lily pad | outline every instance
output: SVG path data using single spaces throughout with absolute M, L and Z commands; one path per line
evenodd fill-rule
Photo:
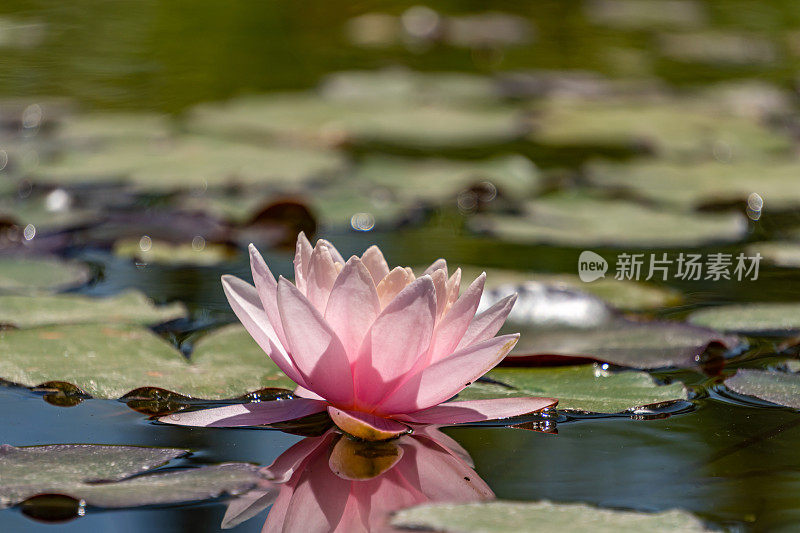
M 333 73 L 324 78 L 320 85 L 319 91 L 323 98 L 334 101 L 362 102 L 368 101 L 383 105 L 388 102 L 421 104 L 443 102 L 484 103 L 496 101 L 498 95 L 492 78 L 470 74 L 450 72 L 432 73 L 424 73 L 401 68 L 387 68 L 378 70 L 362 71 L 348 71 Z
M 749 159 L 762 160 L 771 155 L 790 155 L 794 149 L 789 135 L 770 129 L 752 117 L 738 115 L 725 102 L 721 103 L 700 96 L 677 99 L 658 99 L 639 101 L 629 98 L 615 100 L 597 99 L 554 98 L 547 100 L 537 108 L 534 120 L 535 128 L 531 138 L 546 145 L 587 146 L 617 146 L 648 149 L 668 158 L 734 158 L 738 161 Z
M 527 158 L 515 154 L 482 161 L 461 162 L 442 159 L 431 159 L 413 160 L 385 157 L 369 157 L 357 167 L 353 177 L 359 191 L 364 185 L 388 191 L 401 200 L 419 199 L 433 201 L 441 201 L 454 197 L 464 189 L 481 182 L 490 182 L 497 190 L 514 198 L 526 198 L 532 196 L 541 186 L 541 179 L 537 167 Z
M 53 381 L 70 383 L 95 398 L 116 399 L 135 389 L 146 387 L 160 388 L 192 398 L 215 400 L 233 398 L 267 387 L 294 386 L 246 334 L 241 327 L 241 333 L 236 331 L 237 326 L 216 332 L 199 341 L 189 361 L 171 345 L 144 328 L 128 325 L 85 325 L 53 326 L 0 332 L 0 350 L 4 355 L 0 363 L 0 378 L 29 387 Z
M 233 259 L 237 254 L 236 250 L 230 246 L 222 244 L 208 243 L 202 237 L 197 236 L 189 243 L 175 244 L 159 240 L 152 239 L 148 236 L 137 239 L 123 239 L 114 243 L 114 253 L 119 256 L 137 260 L 146 263 L 155 263 L 175 265 L 209 266 Z
M 738 33 L 714 30 L 705 31 L 665 34 L 660 36 L 659 48 L 663 56 L 675 61 L 716 65 L 739 66 L 772 64 L 778 60 L 779 54 L 776 44 L 767 38 L 756 34 Z
M 557 289 L 566 288 L 583 292 L 599 298 L 617 309 L 634 311 L 660 308 L 678 304 L 682 299 L 680 293 L 672 289 L 648 283 L 629 280 L 615 280 L 611 276 L 588 283 L 581 281 L 578 275 L 529 272 L 501 269 L 484 269 L 468 266 L 461 266 L 463 279 L 474 279 L 483 271 L 487 273 L 485 290 L 492 290 L 505 285 L 520 285 L 531 281 L 553 287 Z
M 325 149 L 272 146 L 257 146 L 222 141 L 217 139 L 191 136 L 183 136 L 163 143 L 125 142 L 112 143 L 95 150 L 73 150 L 51 163 L 40 165 L 29 177 L 33 182 L 62 184 L 68 183 L 131 182 L 137 189 L 151 191 L 169 191 L 179 189 L 201 189 L 226 186 L 233 184 L 270 186 L 277 189 L 291 188 L 342 171 L 344 160 L 340 154 Z
M 623 30 L 643 30 L 661 28 L 695 28 L 704 24 L 706 20 L 703 4 L 693 0 L 590 0 L 584 3 L 584 10 L 589 20 L 596 24 Z
M 777 241 L 773 242 L 765 242 L 752 244 L 746 248 L 747 255 L 752 257 L 760 253 L 763 258 L 764 262 L 780 267 L 793 268 L 800 268 L 800 243 L 788 241 Z
M 113 141 L 128 141 L 132 140 L 157 141 L 167 139 L 171 132 L 171 125 L 168 117 L 160 114 L 140 112 L 132 113 L 99 113 L 92 113 L 73 115 L 66 118 L 60 123 L 57 132 L 57 140 L 73 145 L 88 143 L 99 143 Z
M 90 277 L 90 271 L 84 264 L 52 258 L 0 257 L 0 292 L 23 293 L 51 292 L 81 285 L 89 281 Z
M 514 109 L 502 106 L 457 106 L 450 104 L 413 105 L 372 102 L 326 101 L 312 94 L 297 93 L 239 98 L 222 104 L 203 104 L 193 109 L 187 124 L 191 131 L 248 140 L 282 139 L 328 145 L 337 145 L 343 142 L 390 144 L 413 148 L 447 148 L 504 143 L 521 137 L 526 132 Z
M 506 364 L 568 362 L 570 357 L 578 361 L 589 359 L 634 368 L 647 369 L 702 366 L 713 373 L 719 370 L 720 357 L 706 357 L 707 350 L 714 344 L 728 350 L 740 344 L 739 338 L 705 328 L 672 321 L 638 321 L 626 319 L 598 298 L 576 290 L 539 282 L 529 281 L 519 285 L 509 284 L 489 288 L 484 291 L 479 309 L 485 309 L 514 293 L 519 296 L 502 331 L 508 333 L 521 332 L 520 340 L 506 359 Z
M 800 375 L 793 373 L 748 369 L 739 369 L 735 375 L 725 380 L 725 385 L 736 393 L 757 398 L 780 405 L 800 409 Z
M 800 164 L 793 162 L 757 162 L 737 161 L 736 165 L 717 161 L 686 164 L 658 161 L 644 161 L 636 163 L 617 164 L 611 163 L 596 163 L 589 167 L 590 180 L 599 186 L 625 190 L 639 197 L 683 208 L 694 208 L 710 204 L 729 204 L 748 201 L 754 193 L 758 196 L 754 207 L 758 210 L 787 210 L 800 206 L 800 186 L 795 178 L 800 170 Z M 726 157 L 737 158 L 737 147 L 723 144 L 718 146 Z
M 530 202 L 521 216 L 499 215 L 483 215 L 472 218 L 471 227 L 476 230 L 488 232 L 504 240 L 526 244 L 551 244 L 579 247 L 625 246 L 636 247 L 651 247 L 698 246 L 703 244 L 739 241 L 747 231 L 747 218 L 737 213 L 726 213 L 702 214 L 653 208 L 625 201 L 596 199 L 574 194 L 559 194 Z
M 14 505 L 38 494 L 54 493 L 67 495 L 99 507 L 127 507 L 204 500 L 226 494 L 240 494 L 264 482 L 256 467 L 247 464 L 235 463 L 141 475 L 187 453 L 188 450 L 96 445 L 55 445 L 18 448 L 3 444 L 0 448 L 0 476 L 4 480 L 0 490 L 0 508 Z
M 0 295 L 0 324 L 14 326 L 18 328 L 28 328 L 38 326 L 95 323 L 155 324 L 186 316 L 186 310 L 183 305 L 177 303 L 164 306 L 156 306 L 142 293 L 135 291 L 128 291 L 115 296 L 104 298 L 94 298 L 76 294 L 43 295 L 33 296 L 9 295 Z
M 710 530 L 705 528 L 700 520 L 685 511 L 675 510 L 651 513 L 602 509 L 583 504 L 564 504 L 545 501 L 533 502 L 492 501 L 484 503 L 446 504 L 424 504 L 397 512 L 390 522 L 394 527 L 417 530 L 421 529 L 449 533 L 516 533 L 522 531 L 558 531 L 568 533 L 609 533 L 646 531 L 656 533 L 676 533 L 705 532 Z
M 800 332 L 800 304 L 788 303 L 749 303 L 747 304 L 729 305 L 706 308 L 693 312 L 688 318 L 689 322 L 698 325 L 725 331 L 733 331 L 746 334 L 774 336 L 788 336 Z
M 485 376 L 494 382 L 488 383 L 480 381 L 472 384 L 458 395 L 458 399 L 483 399 L 503 397 L 539 396 L 557 398 L 559 409 L 614 414 L 649 405 L 689 399 L 685 387 L 680 382 L 659 386 L 647 373 L 639 371 L 614 372 L 602 369 L 599 365 L 581 365 L 566 367 L 542 368 L 496 368 Z

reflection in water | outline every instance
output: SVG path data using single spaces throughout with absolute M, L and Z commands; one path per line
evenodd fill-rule
M 428 427 L 420 432 L 391 441 L 375 443 L 357 442 L 332 430 L 319 437 L 309 437 L 291 447 L 264 470 L 273 481 L 272 488 L 250 492 L 231 501 L 222 523 L 222 528 L 230 528 L 252 517 L 272 504 L 263 531 L 274 532 L 389 531 L 388 518 L 392 511 L 427 502 L 471 502 L 495 498 L 493 492 L 474 470 L 471 458 L 459 444 L 433 427 Z

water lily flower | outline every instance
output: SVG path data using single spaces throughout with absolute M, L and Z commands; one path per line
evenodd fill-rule
M 270 465 L 262 470 L 270 485 L 244 494 L 230 501 L 221 525 L 224 529 L 234 527 L 272 505 L 262 531 L 290 533 L 395 531 L 388 522 L 392 512 L 415 505 L 437 502 L 466 503 L 494 499 L 494 493 L 475 471 L 471 458 L 459 444 L 433 427 L 428 426 L 416 433 L 380 443 L 358 442 L 343 436 L 332 430 L 319 437 L 308 437 L 289 448 Z
M 223 289 L 234 312 L 255 341 L 289 378 L 299 385 L 293 399 L 237 405 L 162 417 L 163 422 L 185 425 L 226 427 L 271 424 L 327 411 L 335 425 L 348 434 L 366 440 L 383 440 L 407 433 L 416 424 L 450 425 L 506 418 L 531 413 L 557 404 L 555 399 L 530 397 L 446 402 L 500 362 L 516 344 L 519 334 L 496 336 L 517 297 L 512 294 L 476 316 L 484 286 L 485 272 L 460 293 L 461 269 L 449 276 L 446 261 L 439 258 L 418 278 L 408 266 L 390 269 L 378 246 L 369 247 L 361 257 L 353 256 L 346 261 L 330 242 L 320 239 L 314 247 L 302 233 L 298 237 L 294 262 L 295 284 L 281 276 L 277 281 L 256 248 L 250 244 L 250 258 L 255 287 L 234 276 L 222 276 Z

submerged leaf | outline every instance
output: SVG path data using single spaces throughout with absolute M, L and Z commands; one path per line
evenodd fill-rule
M 602 369 L 598 364 L 566 367 L 546 368 L 496 368 L 484 376 L 492 382 L 480 381 L 472 384 L 458 395 L 458 399 L 483 399 L 507 396 L 514 397 L 532 396 L 558 398 L 560 409 L 613 414 L 648 405 L 688 400 L 687 390 L 680 382 L 659 387 L 646 372 L 632 371 L 613 372 Z
M 484 503 L 450 504 L 426 504 L 397 512 L 391 522 L 393 526 L 400 528 L 433 530 L 450 533 L 515 533 L 523 531 L 558 531 L 566 533 L 588 532 L 595 533 L 616 533 L 622 531 L 646 531 L 656 533 L 684 533 L 708 531 L 699 519 L 684 511 L 674 510 L 651 513 L 596 508 L 585 504 L 564 504 L 545 501 L 531 502 L 495 501 Z

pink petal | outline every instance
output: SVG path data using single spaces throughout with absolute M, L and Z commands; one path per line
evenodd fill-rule
M 444 270 L 446 276 L 447 274 L 447 264 L 445 259 L 440 258 L 433 262 L 424 272 L 423 275 L 431 275 L 434 271 L 439 270 Z
M 377 284 L 376 289 L 379 297 L 381 308 L 385 308 L 400 292 L 414 280 L 413 273 L 409 274 L 408 269 L 401 267 L 396 267 L 391 271 Z
M 301 398 L 295 398 L 254 403 L 230 405 L 222 407 L 168 415 L 158 418 L 160 422 L 176 425 L 203 427 L 236 427 L 261 425 L 293 420 L 324 411 L 327 406 L 326 402 Z
M 379 441 L 394 438 L 411 431 L 409 427 L 397 421 L 381 417 L 365 412 L 341 410 L 329 405 L 328 412 L 335 425 L 346 433 L 357 438 L 369 441 Z
M 307 294 L 307 289 L 306 278 L 308 273 L 309 263 L 313 248 L 303 232 L 300 232 L 298 236 L 294 261 L 295 279 L 295 283 L 298 288 L 303 294 Z
M 330 294 L 325 312 L 325 320 L 342 342 L 346 350 L 351 363 L 356 361 L 361 344 L 366 333 L 381 311 L 380 304 L 372 276 L 360 259 L 354 256 L 346 264 L 336 279 Z
M 466 401 L 456 401 L 443 403 L 414 413 L 395 415 L 395 419 L 413 423 L 441 425 L 451 425 L 501 419 L 532 413 L 557 404 L 557 400 L 552 398 L 521 397 Z
M 459 296 L 462 272 L 458 267 L 448 280 L 446 286 L 447 296 L 447 300 L 445 312 L 448 312 Z
M 364 264 L 369 271 L 376 286 L 389 272 L 389 267 L 382 253 L 378 247 L 373 245 L 366 250 L 362 256 L 361 259 Z
M 353 382 L 350 364 L 346 351 L 340 340 L 318 311 L 296 287 L 281 276 L 278 282 L 278 304 L 285 334 L 290 347 L 294 364 L 305 380 L 304 387 L 333 402 L 349 405 L 353 402 Z
M 428 439 L 455 457 L 474 468 L 474 462 L 468 452 L 456 440 L 437 429 L 441 426 L 431 425 L 419 425 L 412 428 L 413 434 L 415 439 Z
M 242 280 L 231 275 L 225 275 L 221 278 L 224 291 L 231 307 L 248 332 L 265 352 L 290 379 L 301 385 L 305 384 L 305 380 L 299 372 L 277 336 L 268 316 L 261 306 L 261 300 L 255 288 Z
M 436 313 L 437 321 L 441 318 L 446 306 L 447 300 L 448 298 L 446 286 L 447 282 L 447 274 L 445 270 L 441 269 L 436 269 L 430 275 L 435 288 L 436 300 Z
M 338 436 L 333 428 L 320 437 L 311 437 L 303 439 L 292 446 L 275 459 L 272 464 L 262 469 L 265 476 L 276 483 L 283 483 L 289 480 L 306 458 L 321 449 L 326 448 L 330 445 L 334 438 Z M 324 452 L 329 451 L 325 449 Z
M 385 396 L 388 385 L 413 368 L 421 356 L 426 353 L 429 347 L 435 319 L 435 291 L 430 276 L 423 276 L 406 287 L 387 305 L 376 319 L 365 336 L 353 372 L 355 383 L 357 400 L 361 406 L 370 406 Z
M 293 392 L 294 396 L 311 399 L 322 400 L 324 401 L 324 398 L 313 392 L 301 386 L 297 386 Z
M 324 313 L 329 296 L 339 272 L 327 247 L 318 244 L 315 248 L 311 255 L 306 283 L 307 289 L 305 294 L 308 299 L 320 313 Z
M 279 486 L 273 486 L 268 489 L 254 489 L 240 495 L 229 501 L 226 511 L 220 526 L 221 529 L 230 529 L 252 518 L 274 503 L 280 491 Z
M 479 343 L 458 351 L 434 364 L 419 371 L 379 403 L 378 408 L 380 412 L 388 414 L 395 413 L 411 413 L 439 404 L 455 395 L 499 363 L 517 342 L 519 334 L 496 337 Z
M 345 261 L 342 256 L 338 250 L 332 243 L 325 239 L 319 239 L 316 244 L 316 247 L 323 247 L 327 249 L 331 256 L 334 262 L 344 265 Z
M 479 304 L 486 276 L 483 272 L 467 289 L 464 293 L 455 303 L 438 325 L 434 334 L 430 356 L 430 364 L 434 363 L 451 354 L 457 347 L 474 317 Z
M 256 288 L 263 307 L 276 334 L 281 344 L 285 344 L 285 336 L 283 330 L 279 312 L 277 306 L 277 283 L 273 275 L 255 246 L 251 243 L 248 248 L 249 249 L 251 269 Z
M 499 331 L 512 309 L 517 298 L 516 293 L 501 300 L 491 307 L 474 318 L 457 346 L 458 351 L 473 344 L 492 338 Z

